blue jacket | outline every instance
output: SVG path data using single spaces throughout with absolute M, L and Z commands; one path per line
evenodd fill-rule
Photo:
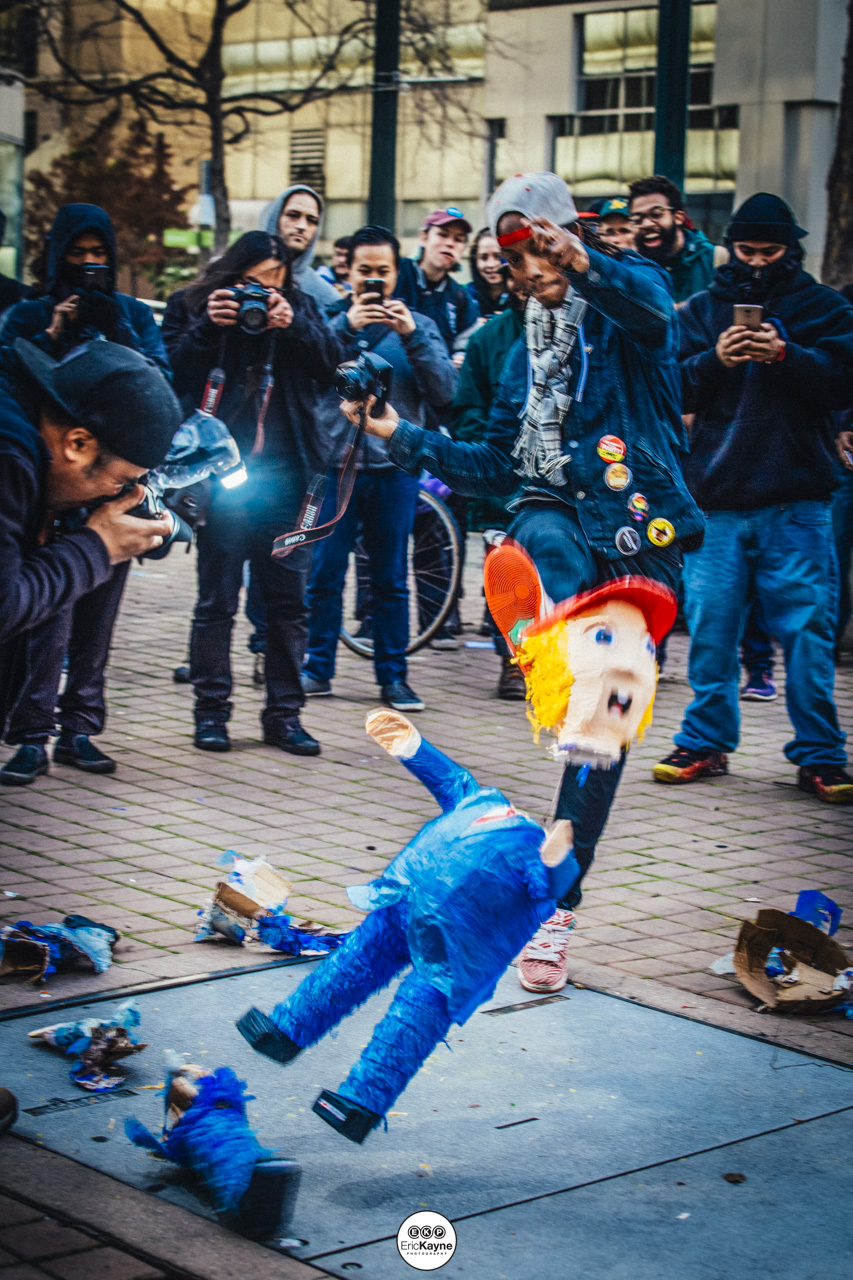
M 404 258 L 400 263 L 397 285 L 393 296 L 406 303 L 410 310 L 419 312 L 434 321 L 442 335 L 449 351 L 453 352 L 455 340 L 472 327 L 480 317 L 479 307 L 475 296 L 448 275 L 436 286 L 429 285 L 419 264 L 412 259 Z
M 326 311 L 329 327 L 341 344 L 343 360 L 355 359 L 362 351 L 369 350 L 392 365 L 391 397 L 399 412 L 418 425 L 426 424 L 426 406 L 439 409 L 453 399 L 457 385 L 458 375 L 438 328 L 428 317 L 413 310 L 416 330 L 404 338 L 383 324 L 372 324 L 357 332 L 350 327 L 347 314 L 354 296 L 350 293 Z M 339 452 L 344 438 L 352 428 L 340 411 L 340 397 L 332 389 L 321 402 L 318 417 L 329 439 L 333 441 L 332 466 Z M 376 437 L 364 437 L 359 465 L 369 470 L 391 466 L 386 442 Z
M 485 437 L 478 443 L 455 442 L 402 421 L 389 443 L 389 457 L 412 475 L 425 468 L 465 497 L 513 497 L 510 508 L 545 498 L 575 506 L 588 543 L 606 559 L 622 557 L 614 542 L 618 529 L 633 523 L 626 504 L 633 493 L 643 494 L 649 502 L 649 519 L 663 517 L 673 524 L 678 541 L 688 549 L 701 543 L 705 521 L 686 488 L 681 469 L 687 441 L 681 418 L 677 323 L 669 283 L 661 267 L 632 253 L 611 257 L 589 249 L 589 271 L 568 274 L 572 285 L 590 304 L 571 358 L 575 398 L 563 426 L 564 441 L 571 460 L 567 485 L 559 487 L 520 478 L 511 452 L 521 428 L 530 380 L 529 360 L 523 337 L 510 351 L 500 390 L 492 406 Z M 604 435 L 617 435 L 627 447 L 624 461 L 633 474 L 629 487 L 621 492 L 610 490 L 603 480 L 607 463 L 596 451 Z
M 696 499 L 704 510 L 752 509 L 806 499 L 825 499 L 837 486 L 832 411 L 853 405 L 853 309 L 840 293 L 818 283 L 795 262 L 779 269 L 777 286 L 764 299 L 749 293 L 747 276 L 734 265 L 718 269 L 713 286 L 691 298 L 679 312 L 681 328 L 681 363 L 685 413 L 695 413 L 686 477 Z M 751 363 L 726 370 L 714 351 L 719 334 L 732 324 L 734 302 L 763 301 L 765 316 L 787 342 L 784 360 L 770 365 Z

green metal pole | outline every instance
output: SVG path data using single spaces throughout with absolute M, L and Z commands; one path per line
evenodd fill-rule
M 401 7 L 400 0 L 376 0 L 373 106 L 371 141 L 371 159 L 368 210 L 368 221 L 394 230 L 396 219 L 396 156 L 399 79 L 400 17 Z
M 659 0 L 658 49 L 655 106 L 655 142 L 654 171 L 667 177 L 682 190 L 684 185 L 686 136 L 689 95 L 691 0 Z

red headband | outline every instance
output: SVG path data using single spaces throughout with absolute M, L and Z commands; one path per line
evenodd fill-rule
M 496 238 L 501 249 L 510 245 L 532 237 L 532 231 L 530 227 L 521 227 L 516 230 Z

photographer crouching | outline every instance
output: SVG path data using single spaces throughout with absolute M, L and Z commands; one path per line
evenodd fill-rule
M 19 338 L 14 347 L 23 368 L 21 398 L 0 397 L 0 731 L 26 679 L 28 642 L 31 630 L 72 609 L 74 602 L 109 581 L 113 566 L 161 547 L 173 531 L 172 517 L 141 518 L 132 512 L 144 497 L 139 477 L 162 462 L 181 420 L 180 407 L 164 375 L 142 355 L 107 341 L 88 342 L 59 363 L 27 341 Z M 91 512 L 73 531 L 63 528 L 63 517 L 84 507 Z M 47 772 L 46 755 L 37 773 Z
M 331 385 L 340 354 L 338 342 L 320 318 L 312 300 L 291 283 L 288 248 L 275 236 L 260 231 L 245 233 L 189 287 L 170 296 L 162 329 L 174 372 L 176 390 L 187 412 L 199 407 L 214 412 L 230 428 L 246 464 L 247 480 L 236 488 L 213 480 L 203 524 L 198 528 L 198 596 L 191 633 L 190 665 L 195 694 L 195 746 L 207 751 L 228 751 L 232 682 L 230 646 L 245 562 L 248 558 L 253 582 L 259 585 L 268 618 L 265 707 L 262 718 L 264 742 L 296 755 L 318 756 L 321 746 L 301 725 L 299 715 L 304 699 L 300 678 L 307 637 L 306 581 L 311 559 L 310 548 L 298 548 L 283 560 L 270 557 L 274 539 L 294 528 L 309 482 L 328 465 L 328 443 L 315 422 L 320 395 Z

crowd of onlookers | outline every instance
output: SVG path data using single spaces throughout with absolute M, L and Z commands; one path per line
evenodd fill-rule
M 291 185 L 265 208 L 258 230 L 245 233 L 169 301 L 159 326 L 149 305 L 116 290 L 121 265 L 109 216 L 95 205 L 67 205 L 58 212 L 30 287 L 6 280 L 0 293 L 0 516 L 0 714 L 5 742 L 18 748 L 0 770 L 0 784 L 24 785 L 48 770 L 47 744 L 59 732 L 53 758 L 99 774 L 116 766 L 93 742 L 105 724 L 105 668 L 131 556 L 162 553 L 169 538 L 166 516 L 141 525 L 135 480 L 160 462 L 177 425 L 200 410 L 222 420 L 240 451 L 242 484 L 213 476 L 175 494 L 175 510 L 193 529 L 199 578 L 186 666 L 175 673 L 195 687 L 195 746 L 211 752 L 230 749 L 232 629 L 244 585 L 258 682 L 264 684 L 263 741 L 295 755 L 318 755 L 322 747 L 300 722 L 305 698 L 332 695 L 348 565 L 358 545 L 361 628 L 370 639 L 382 701 L 400 711 L 424 710 L 408 678 L 410 544 L 417 535 L 419 472 L 401 464 L 406 440 L 367 433 L 351 466 L 343 465 L 354 434 L 333 383 L 338 365 L 369 353 L 391 366 L 390 402 L 400 420 L 470 447 L 452 462 L 480 475 L 499 438 L 535 404 L 543 440 L 548 422 L 529 371 L 550 343 L 568 371 L 554 398 L 559 450 L 542 465 L 551 476 L 582 457 L 567 404 L 606 396 L 606 433 L 591 443 L 602 465 L 601 485 L 624 505 L 612 551 L 595 552 L 614 574 L 652 548 L 671 555 L 691 643 L 689 677 L 694 695 L 671 753 L 654 771 L 663 783 L 722 773 L 738 740 L 738 700 L 773 700 L 775 648 L 785 655 L 787 701 L 795 736 L 785 749 L 804 787 L 825 800 L 853 801 L 833 695 L 833 659 L 850 616 L 849 575 L 853 528 L 853 305 L 802 270 L 803 231 L 782 199 L 762 192 L 740 206 L 718 246 L 691 223 L 682 193 L 663 176 L 636 181 L 625 196 L 603 199 L 557 223 L 586 248 L 586 279 L 600 286 L 562 326 L 533 320 L 528 294 L 548 305 L 546 291 L 513 265 L 512 231 L 500 235 L 498 222 L 477 232 L 458 208 L 436 209 L 423 223 L 417 257 L 404 257 L 392 231 L 367 225 L 334 243 L 330 264 L 314 266 L 324 200 L 307 185 Z M 647 315 L 631 315 L 631 298 L 613 301 L 613 320 L 628 342 L 615 354 L 584 331 L 584 307 L 609 313 L 596 262 L 644 263 Z M 502 474 L 499 483 L 451 484 L 446 501 L 461 535 L 509 527 L 515 497 Z M 680 368 L 680 393 L 661 386 L 644 402 L 629 402 L 607 379 L 607 361 L 618 358 L 628 387 L 656 337 L 658 320 Z M 655 483 L 674 467 L 704 517 L 704 534 L 650 510 Z M 668 422 L 666 459 L 656 445 L 625 456 L 626 419 L 646 412 Z M 524 699 L 524 681 L 486 613 L 482 626 L 501 656 L 498 697 Z M 301 526 L 313 495 L 328 536 L 273 556 L 275 541 Z M 590 519 L 595 497 L 568 483 L 562 506 Z M 462 627 L 456 605 L 431 644 L 456 649 Z M 157 404 L 159 436 L 140 444 Z M 522 431 L 513 454 L 524 475 Z

